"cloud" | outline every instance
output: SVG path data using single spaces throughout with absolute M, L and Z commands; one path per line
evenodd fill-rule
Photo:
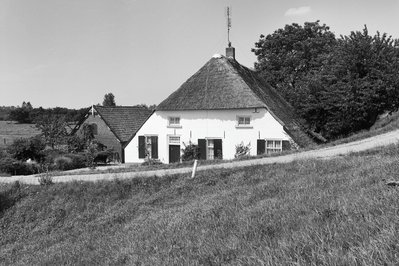
M 285 16 L 300 16 L 305 15 L 311 12 L 311 7 L 309 6 L 301 6 L 303 7 L 292 8 L 288 9 L 285 13 Z

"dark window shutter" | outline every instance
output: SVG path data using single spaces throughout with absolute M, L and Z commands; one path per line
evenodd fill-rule
M 265 153 L 265 140 L 263 139 L 258 139 L 257 142 L 257 155 L 261 155 Z
M 199 155 L 199 159 L 206 160 L 206 139 L 198 139 Z
M 158 159 L 158 136 L 152 136 L 151 139 L 151 158 L 156 159 Z
M 214 158 L 217 159 L 223 159 L 222 144 L 222 140 L 220 139 L 214 139 Z
M 138 138 L 139 144 L 138 148 L 139 150 L 139 158 L 145 158 L 145 136 L 139 136 Z
M 282 149 L 283 151 L 290 150 L 291 150 L 291 145 L 289 141 L 287 140 L 283 140 L 282 143 Z

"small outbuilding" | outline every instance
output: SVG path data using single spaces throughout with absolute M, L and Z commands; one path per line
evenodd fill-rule
M 109 149 L 113 148 L 118 154 L 121 162 L 125 163 L 125 148 L 130 141 L 135 135 L 137 131 L 149 117 L 153 111 L 145 107 L 127 106 L 114 106 L 108 107 L 95 105 L 88 109 L 88 111 L 85 116 L 77 125 L 73 131 L 73 134 L 82 134 L 82 129 L 84 124 L 90 125 L 92 129 L 94 137 L 97 141 L 104 145 Z

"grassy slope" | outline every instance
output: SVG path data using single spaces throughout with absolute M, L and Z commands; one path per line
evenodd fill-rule
M 314 160 L 230 170 L 218 170 L 201 173 L 193 181 L 181 176 L 175 176 L 107 182 L 58 184 L 47 187 L 1 185 L 0 190 L 0 202 L 6 203 L 0 216 L 0 264 L 131 264 L 138 262 L 149 265 L 192 264 L 310 264 L 372 264 L 397 263 L 399 255 L 398 235 L 399 229 L 399 189 L 392 187 L 386 187 L 384 179 L 396 178 L 399 171 L 399 146 L 393 146 L 387 149 L 361 153 L 327 161 Z

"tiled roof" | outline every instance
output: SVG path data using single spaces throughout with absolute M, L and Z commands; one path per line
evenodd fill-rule
M 269 85 L 253 71 L 239 64 L 236 60 L 222 56 L 212 58 L 198 71 L 184 83 L 173 93 L 169 97 L 159 104 L 156 110 L 206 110 L 229 109 L 256 108 L 267 108 L 276 119 L 280 121 L 286 131 L 299 146 L 309 146 L 315 142 L 307 135 L 295 113 L 293 107 L 273 88 Z
M 95 109 L 118 139 L 122 142 L 126 142 L 130 140 L 136 133 L 139 129 L 152 113 L 152 111 L 146 108 L 129 106 L 116 106 L 112 107 L 98 106 L 94 106 Z

